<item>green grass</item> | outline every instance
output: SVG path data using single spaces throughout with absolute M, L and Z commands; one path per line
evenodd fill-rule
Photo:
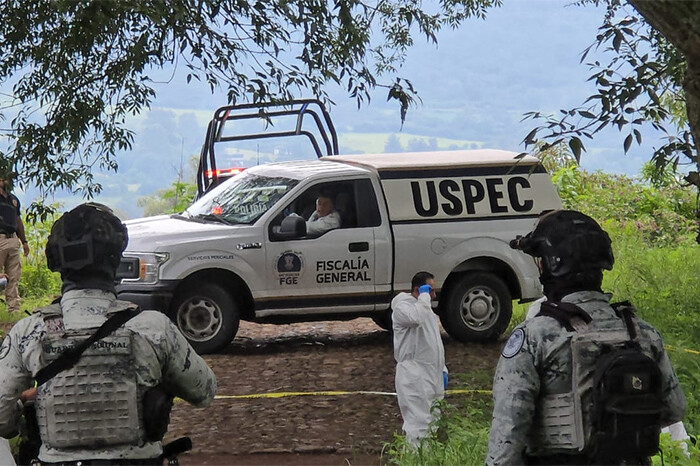
M 530 303 L 520 304 L 515 301 L 513 303 L 513 312 L 511 320 L 505 332 L 506 335 L 510 334 L 515 327 L 525 320 L 525 319 Z
M 700 287 L 698 281 L 700 266 L 700 245 L 692 243 L 681 244 L 677 246 L 650 247 L 631 234 L 630 227 L 616 230 L 608 227 L 613 240 L 616 263 L 614 269 L 605 275 L 604 288 L 613 292 L 616 299 L 620 300 L 629 299 L 639 311 L 640 316 L 658 328 L 668 343 L 691 343 L 700 344 L 700 322 L 698 318 L 700 299 Z
M 22 297 L 21 302 L 21 312 L 10 313 L 7 311 L 7 307 L 5 303 L 4 298 L 0 298 L 0 323 L 13 323 L 27 316 L 27 312 L 31 313 L 36 308 L 50 304 L 53 300 L 52 296 L 33 297 Z
M 493 370 L 474 370 L 467 373 L 462 373 L 450 374 L 450 388 L 455 388 L 479 390 L 490 390 L 492 385 L 493 377 Z
M 439 406 L 443 414 L 436 424 L 431 435 L 425 439 L 417 449 L 407 444 L 404 437 L 396 435 L 394 441 L 385 448 L 384 453 L 388 458 L 384 459 L 387 463 L 407 466 L 470 465 L 483 464 L 486 453 L 490 416 L 492 405 L 490 397 L 476 395 L 463 400 L 465 406 L 459 407 L 443 401 Z

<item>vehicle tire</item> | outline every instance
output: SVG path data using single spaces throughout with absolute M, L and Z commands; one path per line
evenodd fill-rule
M 392 320 L 391 315 L 392 311 L 390 309 L 388 310 L 377 313 L 371 317 L 372 319 L 378 326 L 387 331 L 392 332 L 393 329 L 392 324 Z
M 171 310 L 171 316 L 179 329 L 198 354 L 206 354 L 215 352 L 227 346 L 234 339 L 239 327 L 239 314 L 237 305 L 233 298 L 224 288 L 217 284 L 201 282 L 190 286 L 179 296 L 175 300 Z
M 471 272 L 463 275 L 453 286 L 447 297 L 446 306 L 441 314 L 441 321 L 445 329 L 452 338 L 462 342 L 482 342 L 495 340 L 502 334 L 509 324 L 512 314 L 512 298 L 508 288 L 502 279 L 493 274 L 484 272 Z

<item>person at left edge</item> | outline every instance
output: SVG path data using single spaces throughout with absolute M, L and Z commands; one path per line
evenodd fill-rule
M 7 309 L 10 313 L 20 311 L 20 299 L 18 289 L 22 269 L 20 251 L 22 248 L 25 258 L 29 253 L 29 247 L 26 239 L 24 225 L 21 218 L 20 209 L 20 201 L 15 195 L 11 193 L 12 189 L 13 174 L 5 167 L 0 167 L 0 266 L 7 275 L 8 280 L 5 290 Z
M 416 447 L 429 433 L 429 425 L 439 413 L 433 406 L 435 401 L 444 397 L 447 371 L 445 364 L 444 348 L 437 318 L 431 307 L 431 301 L 436 298 L 434 276 L 428 272 L 419 272 L 413 276 L 411 293 L 400 293 L 391 301 L 394 353 L 397 364 L 396 368 L 395 383 L 399 407 L 403 420 L 403 429 L 408 443 Z
M 204 360 L 198 356 L 178 330 L 164 314 L 154 311 L 143 311 L 85 351 L 74 367 L 64 370 L 36 389 L 32 388 L 35 375 L 66 349 L 90 336 L 115 312 L 136 308 L 134 304 L 116 300 L 114 284 L 117 268 L 128 240 L 126 228 L 107 206 L 88 202 L 64 214 L 53 226 L 46 247 L 47 264 L 50 269 L 62 273 L 62 296 L 59 302 L 39 309 L 14 325 L 0 347 L 0 436 L 11 439 L 16 433 L 20 416 L 19 399 L 34 398 L 41 441 L 38 458 L 42 464 L 160 464 L 158 458 L 162 452 L 162 430 L 158 439 L 147 427 L 154 420 L 142 400 L 157 387 L 198 407 L 210 405 L 216 393 L 216 378 Z

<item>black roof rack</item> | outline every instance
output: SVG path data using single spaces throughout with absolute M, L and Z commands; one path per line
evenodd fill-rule
M 221 107 L 216 110 L 212 119 L 208 124 L 204 143 L 201 150 L 197 174 L 198 197 L 219 182 L 217 171 L 216 154 L 216 146 L 220 143 L 249 140 L 264 139 L 293 136 L 307 136 L 317 156 L 338 155 L 338 142 L 337 135 L 329 114 L 321 101 L 316 99 L 300 99 L 290 101 L 271 103 L 256 103 L 225 106 Z M 275 118 L 296 115 L 296 126 L 290 130 L 273 130 L 256 133 L 224 135 L 224 127 L 227 122 L 234 121 L 259 119 L 268 122 Z M 318 134 L 303 128 L 304 118 L 307 114 L 311 119 Z M 316 135 L 320 135 L 320 145 Z

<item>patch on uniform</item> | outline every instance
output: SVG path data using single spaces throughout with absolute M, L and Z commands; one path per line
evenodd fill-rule
M 61 333 L 65 332 L 65 330 L 62 316 L 55 316 L 50 318 L 49 318 L 44 321 L 47 332 L 52 333 Z
M 516 329 L 511 335 L 503 348 L 502 352 L 502 356 L 506 358 L 510 358 L 517 354 L 521 349 L 523 345 L 525 337 L 523 329 Z
M 9 353 L 9 352 L 11 348 L 11 339 L 10 335 L 7 335 L 2 342 L 0 346 L 0 360 L 4 359 Z

